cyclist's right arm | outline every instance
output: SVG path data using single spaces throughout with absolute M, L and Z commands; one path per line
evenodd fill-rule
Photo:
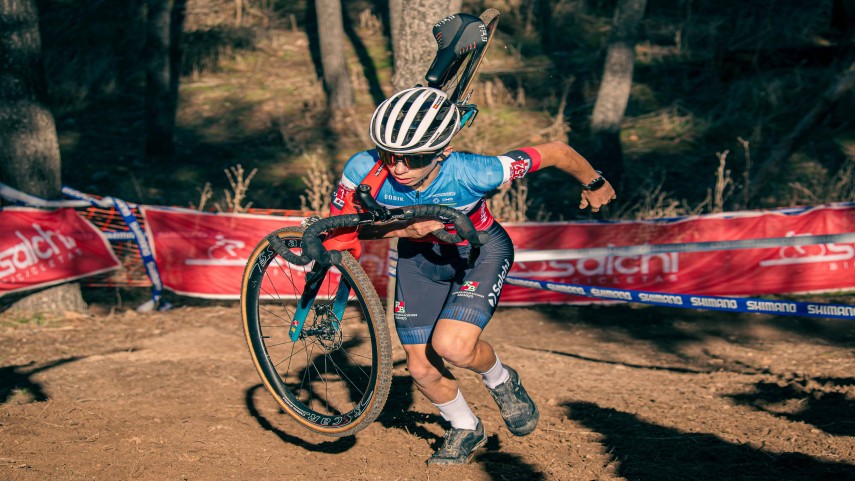
M 345 166 L 341 177 L 332 196 L 330 204 L 330 216 L 356 213 L 354 201 L 354 195 L 356 188 L 362 179 L 370 172 L 376 161 L 369 151 L 363 151 L 352 156 L 348 161 Z
M 376 174 L 376 188 L 372 190 L 374 193 L 385 178 L 385 171 L 374 156 L 368 150 L 356 154 L 350 158 L 345 166 L 342 176 L 332 196 L 330 207 L 330 216 L 352 214 L 357 213 L 354 198 L 355 191 L 358 184 L 368 179 L 372 174 Z M 357 228 L 339 228 L 330 232 L 323 244 L 327 250 L 349 250 L 357 259 L 361 254 L 361 246 L 358 240 L 359 232 Z

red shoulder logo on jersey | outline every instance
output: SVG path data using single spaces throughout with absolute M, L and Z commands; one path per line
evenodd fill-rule
M 348 193 L 351 192 L 340 183 L 339 183 L 338 187 L 334 193 L 332 203 L 332 205 L 340 209 L 344 208 L 345 203 L 345 199 Z
M 525 159 L 519 159 L 513 161 L 510 165 L 510 179 L 512 180 L 520 178 L 524 176 L 528 170 L 529 166 L 529 162 Z

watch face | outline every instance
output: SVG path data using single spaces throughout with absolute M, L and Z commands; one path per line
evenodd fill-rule
M 588 189 L 592 191 L 595 191 L 599 189 L 604 186 L 605 182 L 605 180 L 603 177 L 599 177 L 599 178 L 595 180 L 588 185 Z

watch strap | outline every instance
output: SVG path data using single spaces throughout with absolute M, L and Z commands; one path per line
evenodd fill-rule
M 583 190 L 591 191 L 595 191 L 601 188 L 605 185 L 606 179 L 602 176 L 602 172 L 598 170 L 594 171 L 599 175 L 587 184 L 581 184 Z

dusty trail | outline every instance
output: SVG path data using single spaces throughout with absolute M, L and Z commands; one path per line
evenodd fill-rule
M 456 371 L 465 393 L 491 435 L 487 446 L 468 467 L 428 468 L 423 464 L 443 432 L 433 407 L 415 392 L 403 366 L 403 353 L 396 341 L 394 385 L 388 405 L 380 420 L 353 438 L 335 439 L 312 434 L 285 417 L 260 385 L 244 345 L 237 307 L 184 307 L 166 313 L 105 315 L 61 320 L 36 328 L 3 317 L 0 339 L 0 480 L 146 479 L 435 480 L 597 479 L 714 480 L 806 480 L 855 478 L 855 325 L 845 322 L 625 306 L 521 309 L 501 309 L 484 334 L 508 364 L 516 368 L 543 411 L 538 431 L 526 438 L 511 437 L 477 375 Z

